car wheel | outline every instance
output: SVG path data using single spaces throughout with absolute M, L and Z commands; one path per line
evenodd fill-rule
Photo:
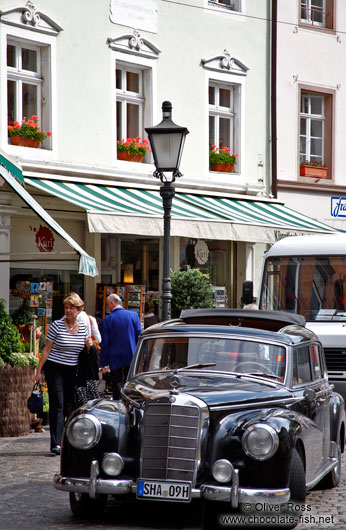
M 289 485 L 290 493 L 290 503 L 293 503 L 297 505 L 304 503 L 306 498 L 306 485 L 304 465 L 298 452 L 295 448 L 293 451 Z M 281 513 L 289 519 L 294 518 L 295 522 L 284 523 L 279 527 L 286 530 L 290 530 L 298 526 L 300 510 L 298 505 L 296 510 L 292 511 L 292 509 L 285 510 Z
M 69 492 L 70 507 L 72 512 L 74 516 L 78 518 L 89 517 L 94 517 L 99 515 L 104 509 L 107 503 L 108 495 L 100 495 L 95 499 L 91 499 L 89 495 L 85 493 Z
M 337 457 L 338 461 L 337 466 L 333 469 L 324 477 L 320 483 L 320 487 L 323 489 L 330 489 L 335 487 L 339 485 L 340 481 L 341 471 L 341 448 L 340 435 L 339 438 L 337 442 L 338 452 Z
M 295 449 L 293 450 L 292 461 L 290 479 L 289 486 L 291 494 L 290 500 L 299 503 L 304 503 L 306 498 L 306 487 L 305 472 L 303 463 L 298 451 Z

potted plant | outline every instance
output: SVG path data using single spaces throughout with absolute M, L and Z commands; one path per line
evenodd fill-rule
M 118 159 L 128 161 L 141 162 L 146 153 L 151 151 L 148 140 L 143 139 L 139 136 L 135 138 L 128 138 L 125 140 L 117 141 L 117 155 Z
M 226 172 L 232 172 L 234 168 L 238 154 L 231 154 L 231 149 L 227 147 L 220 148 L 212 144 L 209 154 L 209 165 L 211 171 Z
M 171 271 L 171 280 L 172 302 L 171 306 L 172 314 L 172 318 L 179 318 L 181 310 L 185 309 L 200 308 L 209 308 L 213 307 L 213 295 L 209 277 L 209 275 L 203 273 L 198 269 L 193 269 L 188 265 L 186 270 L 176 271 Z
M 328 178 L 328 168 L 323 166 L 320 162 L 308 161 L 303 161 L 300 166 L 300 176 L 320 178 Z
M 38 360 L 31 352 L 25 353 L 25 347 L 20 337 L 20 335 L 10 316 L 6 312 L 4 303 L 0 300 L 0 401 L 1 405 L 0 424 L 0 437 L 4 437 L 21 436 L 29 433 L 30 429 L 30 415 L 27 405 L 27 401 L 32 391 L 34 379 L 34 370 L 38 364 Z
M 40 143 L 48 136 L 52 136 L 50 132 L 44 132 L 39 128 L 38 123 L 38 116 L 34 115 L 28 120 L 24 117 L 20 124 L 16 121 L 9 124 L 8 127 L 8 132 L 12 145 L 18 145 L 28 147 L 38 148 Z

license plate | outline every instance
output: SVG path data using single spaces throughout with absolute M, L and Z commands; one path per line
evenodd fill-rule
M 141 499 L 145 498 L 150 499 L 180 501 L 190 502 L 191 498 L 191 486 L 189 482 L 154 481 L 150 480 L 140 480 L 137 481 L 137 498 Z

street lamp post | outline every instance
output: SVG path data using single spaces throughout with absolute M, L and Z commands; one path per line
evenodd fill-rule
M 162 291 L 162 315 L 164 321 L 170 318 L 172 294 L 171 293 L 170 270 L 170 233 L 172 201 L 175 194 L 175 188 L 173 184 L 176 178 L 182 176 L 179 169 L 185 138 L 189 131 L 186 127 L 177 126 L 171 119 L 172 111 L 172 104 L 168 101 L 164 101 L 162 105 L 163 118 L 160 124 L 146 129 L 154 158 L 154 162 L 156 169 L 153 175 L 161 181 L 160 193 L 163 202 L 164 216 L 164 245 L 163 268 Z M 167 177 L 164 172 L 170 172 L 171 176 Z

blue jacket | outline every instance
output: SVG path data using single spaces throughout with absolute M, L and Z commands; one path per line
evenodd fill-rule
M 142 331 L 138 315 L 135 312 L 127 310 L 120 306 L 113 309 L 112 312 L 103 319 L 102 328 L 102 337 L 100 357 L 101 362 L 101 366 L 105 366 L 109 365 L 111 370 L 115 370 L 124 366 L 128 367 L 131 363 L 138 339 Z

